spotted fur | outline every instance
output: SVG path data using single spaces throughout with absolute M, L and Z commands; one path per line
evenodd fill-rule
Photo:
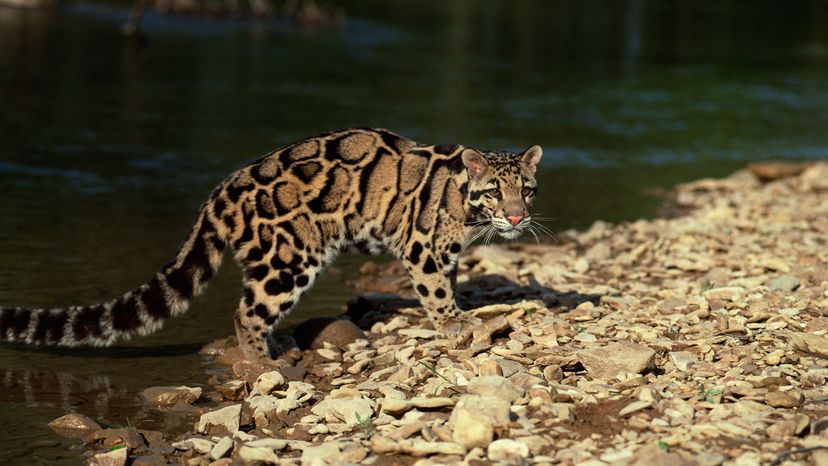
M 287 315 L 322 270 L 342 251 L 352 249 L 374 254 L 390 252 L 403 261 L 430 319 L 439 328 L 459 314 L 453 297 L 457 259 L 467 241 L 486 230 L 510 239 L 517 236 L 528 226 L 536 187 L 534 173 L 542 152 L 537 145 L 520 154 L 474 150 L 457 145 L 424 146 L 382 129 L 349 129 L 307 139 L 278 149 L 236 172 L 219 185 L 203 205 L 190 232 L 173 261 L 163 267 L 149 282 L 108 303 L 51 310 L 19 308 L 0 308 L 0 336 L 8 340 L 57 345 L 110 345 L 117 339 L 146 334 L 160 328 L 166 318 L 181 313 L 219 267 L 223 253 L 228 246 L 244 271 L 244 293 L 235 316 L 236 334 L 248 357 L 268 357 L 275 352 L 271 329 Z

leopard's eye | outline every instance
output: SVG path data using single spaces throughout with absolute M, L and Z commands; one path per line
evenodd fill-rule
M 493 189 L 489 189 L 485 191 L 484 190 L 484 195 L 494 199 L 499 199 L 501 198 L 501 194 L 499 190 L 500 189 L 494 188 Z
M 535 188 L 524 187 L 522 190 L 522 195 L 525 197 L 529 197 L 535 194 L 536 190 Z

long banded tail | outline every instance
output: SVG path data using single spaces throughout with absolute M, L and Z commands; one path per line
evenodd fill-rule
M 116 299 L 102 304 L 54 309 L 0 308 L 0 340 L 19 341 L 33 344 L 71 346 L 108 346 L 120 339 L 127 339 L 137 334 L 144 335 L 160 329 L 167 317 L 185 312 L 192 297 L 198 294 L 220 265 L 226 241 L 218 226 L 209 217 L 206 203 L 202 208 L 195 223 L 173 261 L 167 264 L 148 282 Z

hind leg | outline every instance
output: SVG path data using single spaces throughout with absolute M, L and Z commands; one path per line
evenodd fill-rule
M 247 280 L 245 284 L 245 295 L 236 313 L 235 319 L 236 333 L 241 347 L 246 356 L 253 359 L 259 358 L 268 359 L 274 358 L 288 349 L 284 347 L 284 341 L 280 341 L 273 331 L 280 321 L 289 314 L 303 293 L 310 287 L 317 272 L 316 268 L 301 270 L 295 268 L 271 271 L 263 281 Z

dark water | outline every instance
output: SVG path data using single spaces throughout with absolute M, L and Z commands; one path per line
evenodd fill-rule
M 352 126 L 383 126 L 426 143 L 457 142 L 478 147 L 516 149 L 539 143 L 545 148 L 538 211 L 558 219 L 549 225 L 555 230 L 586 226 L 596 219 L 622 221 L 653 215 L 662 200 L 647 193 L 698 177 L 723 175 L 753 160 L 825 158 L 828 152 L 828 10 L 821 1 L 761 2 L 607 1 L 603 2 L 380 0 L 343 5 L 351 18 L 343 29 L 315 31 L 278 23 L 147 17 L 148 47 L 138 47 L 118 32 L 127 10 L 80 3 L 53 11 L 0 10 L 0 304 L 42 306 L 88 303 L 109 299 L 141 283 L 171 257 L 205 195 L 228 173 L 275 146 L 331 129 Z M 240 276 L 229 263 L 185 316 L 170 321 L 162 332 L 112 349 L 69 351 L 0 346 L 0 463 L 77 463 L 80 454 L 45 428 L 45 422 L 74 409 L 112 426 L 137 425 L 147 428 L 172 428 L 186 421 L 143 412 L 134 394 L 146 386 L 206 382 L 205 366 L 196 353 L 202 343 L 232 333 L 231 316 L 238 300 Z M 343 285 L 362 259 L 340 260 L 340 274 L 330 274 L 298 307 L 299 318 L 336 312 L 352 293 Z

